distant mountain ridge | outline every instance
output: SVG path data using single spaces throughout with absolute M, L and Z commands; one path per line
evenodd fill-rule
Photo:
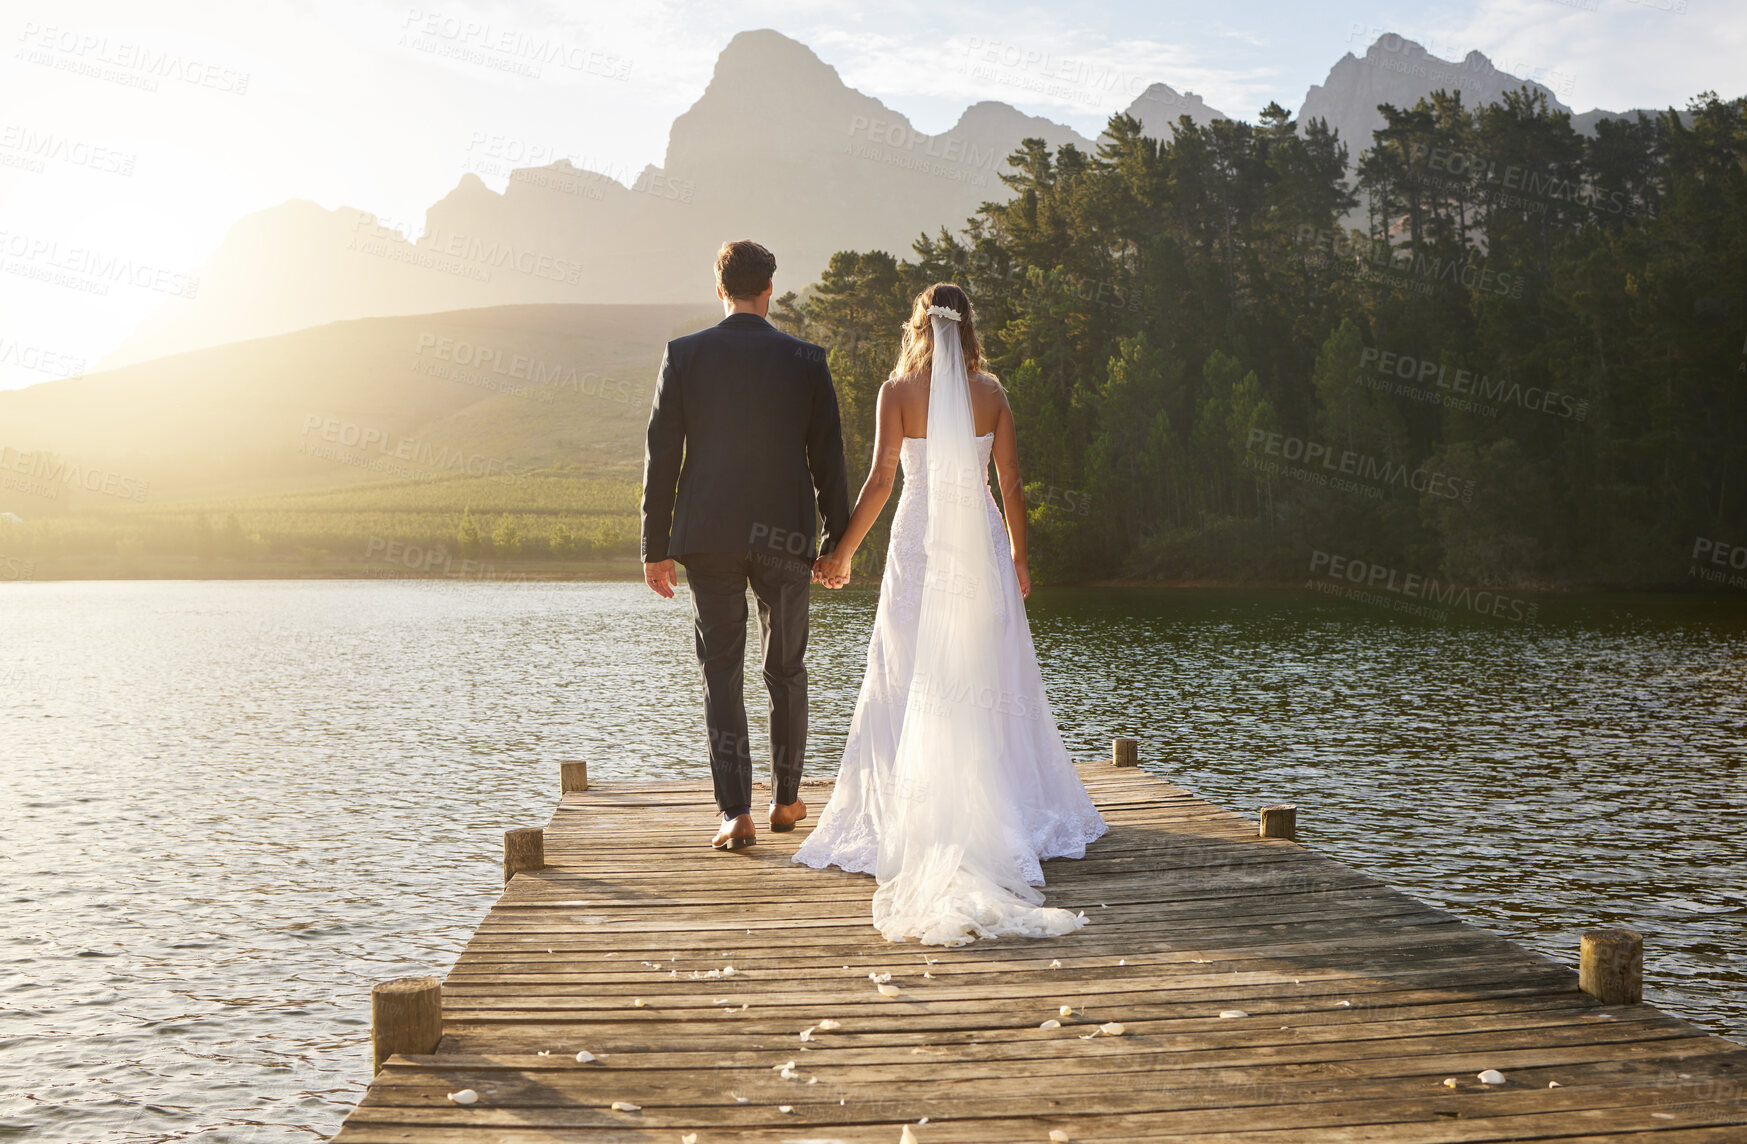
M 1547 86 L 1497 70 L 1483 53 L 1471 50 L 1460 62 L 1441 59 L 1413 40 L 1387 34 L 1379 37 L 1360 58 L 1348 52 L 1334 65 L 1323 84 L 1310 86 L 1299 113 L 1299 123 L 1322 118 L 1348 145 L 1350 163 L 1370 144 L 1373 132 L 1386 124 L 1378 104 L 1410 107 L 1434 90 L 1460 90 L 1466 107 L 1500 102 L 1505 92 L 1527 87 L 1547 98 L 1550 108 L 1571 112 Z
M 426 212 L 423 235 L 414 243 L 367 212 L 294 200 L 239 219 L 199 272 L 200 296 L 172 301 L 146 319 L 102 365 L 108 368 L 195 349 L 351 319 L 535 303 L 708 303 L 713 293 L 709 259 L 723 239 L 752 236 L 768 243 L 777 255 L 779 289 L 800 289 L 817 278 L 833 251 L 876 248 L 904 254 L 918 233 L 958 227 L 985 201 L 1005 199 L 1004 161 L 1027 136 L 1091 150 L 1096 144 L 1068 127 L 991 100 L 970 105 L 952 128 L 935 136 L 919 131 L 905 115 L 850 87 L 808 47 L 772 30 L 741 32 L 724 48 L 702 96 L 672 124 L 662 166 L 647 166 L 629 185 L 564 161 L 512 170 L 501 194 L 470 171 Z M 1436 87 L 1460 86 L 1471 105 L 1528 82 L 1498 71 L 1477 51 L 1458 63 L 1439 60 L 1411 41 L 1385 35 L 1360 59 L 1349 53 L 1307 95 L 1298 118 L 1323 117 L 1340 132 L 1355 160 L 1380 120 L 1375 103 L 1411 104 Z M 1202 125 L 1227 115 L 1163 82 L 1153 84 L 1126 109 L 1150 136 L 1165 138 L 1183 114 Z

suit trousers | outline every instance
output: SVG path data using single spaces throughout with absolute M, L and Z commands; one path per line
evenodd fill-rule
M 811 564 L 786 555 L 742 552 L 689 554 L 675 558 L 685 567 L 693 605 L 697 656 L 702 672 L 714 794 L 724 818 L 750 813 L 752 797 L 752 765 L 743 689 L 748 585 L 756 598 L 764 680 L 768 695 L 774 800 L 785 805 L 798 800 L 808 725 L 807 677 L 804 661 L 808 637 L 808 616 Z

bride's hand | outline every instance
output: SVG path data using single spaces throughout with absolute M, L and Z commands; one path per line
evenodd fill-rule
M 844 587 L 850 579 L 850 569 L 853 553 L 845 551 L 841 546 L 830 554 L 819 557 L 814 566 L 814 580 L 830 588 L 836 589 Z
M 1031 582 L 1028 570 L 1028 562 L 1025 556 L 1014 555 L 1013 560 L 1016 576 L 1023 600 L 1028 599 L 1031 588 Z

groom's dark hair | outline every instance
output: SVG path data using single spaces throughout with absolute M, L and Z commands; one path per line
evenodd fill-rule
M 775 257 L 763 246 L 748 239 L 725 242 L 716 254 L 715 271 L 718 285 L 727 296 L 737 299 L 758 297 L 770 285 L 776 265 Z

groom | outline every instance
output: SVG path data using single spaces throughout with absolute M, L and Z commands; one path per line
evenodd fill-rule
M 799 793 L 808 719 L 806 670 L 809 589 L 815 555 L 830 552 L 845 530 L 850 514 L 838 404 L 823 349 L 780 332 L 767 321 L 776 259 L 761 244 L 743 240 L 723 244 L 715 260 L 717 291 L 727 317 L 717 325 L 667 343 L 646 436 L 641 546 L 647 585 L 665 599 L 675 596 L 675 562 L 685 566 L 692 597 L 697 655 L 702 669 L 715 799 L 723 820 L 711 846 L 723 850 L 753 845 L 752 774 L 743 688 L 748 585 L 757 601 L 764 678 L 769 697 L 773 799 L 768 818 L 772 831 L 788 831 L 807 814 Z M 814 541 L 822 517 L 824 530 L 817 554 Z

